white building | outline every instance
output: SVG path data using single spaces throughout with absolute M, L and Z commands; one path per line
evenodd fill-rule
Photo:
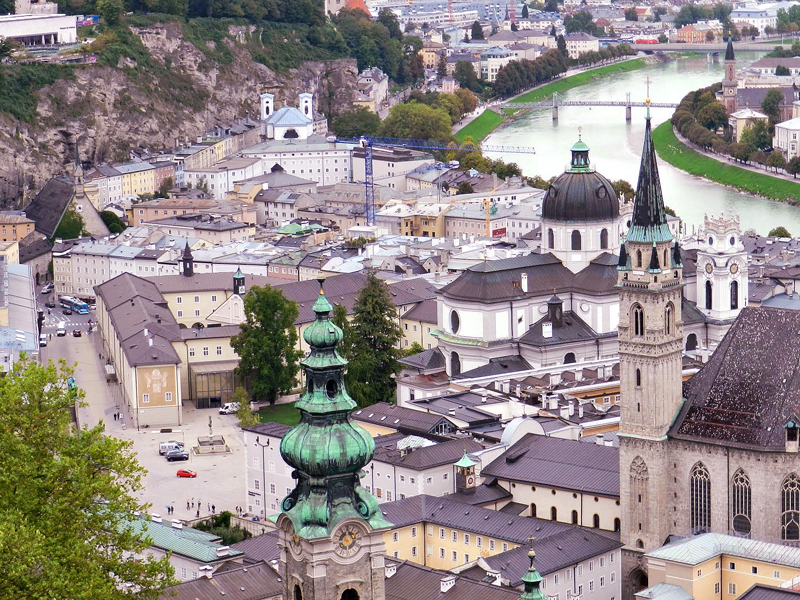
M 402 148 L 381 148 L 375 147 L 372 154 L 373 170 L 373 180 L 375 184 L 402 191 L 407 191 L 407 174 L 424 165 L 434 165 L 435 161 L 432 155 L 424 152 Z M 365 148 L 355 147 L 352 156 L 353 181 L 360 182 L 365 181 Z
M 331 143 L 319 136 L 313 136 L 302 141 L 292 140 L 271 140 L 245 149 L 241 155 L 245 157 L 257 157 L 262 160 L 264 173 L 280 171 L 316 182 L 320 185 L 329 185 L 350 181 L 352 145 Z
M 73 15 L 55 14 L 17 14 L 0 16 L 0 39 L 13 39 L 26 46 L 34 46 L 56 44 L 68 44 L 77 42 L 77 17 Z
M 599 52 L 599 39 L 592 36 L 584 32 L 576 32 L 564 36 L 568 53 L 571 58 L 576 58 L 580 55 L 587 52 Z
M 734 8 L 729 17 L 730 21 L 740 29 L 743 26 L 755 26 L 763 35 L 766 27 L 770 27 L 775 28 L 777 24 L 777 10 L 771 10 L 767 7 L 762 7 L 751 6 L 747 7 Z
M 492 83 L 496 79 L 498 71 L 504 66 L 515 59 L 515 55 L 513 51 L 503 48 L 492 48 L 481 54 L 481 78 Z
M 233 157 L 221 161 L 211 166 L 205 168 L 185 169 L 184 174 L 185 182 L 196 187 L 201 187 L 203 183 L 207 186 L 210 194 L 216 199 L 223 200 L 228 192 L 233 190 L 236 182 L 262 175 L 264 167 L 261 159 L 254 157 Z
M 800 154 L 800 146 L 798 143 L 798 135 L 800 135 L 800 118 L 794 118 L 775 125 L 773 140 L 773 148 L 782 152 L 788 161 Z
M 322 115 L 315 115 L 313 108 L 313 94 L 307 92 L 299 94 L 299 108 L 285 106 L 279 109 L 274 110 L 274 95 L 269 93 L 260 94 L 261 119 L 264 124 L 264 132 L 268 139 L 299 139 L 304 140 L 315 134 L 320 135 L 327 133 L 327 119 Z

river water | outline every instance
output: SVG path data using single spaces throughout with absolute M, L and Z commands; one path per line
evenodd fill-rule
M 583 141 L 590 147 L 590 159 L 597 170 L 611 180 L 625 179 L 635 187 L 638 176 L 645 121 L 645 108 L 634 108 L 631 122 L 625 122 L 625 109 L 621 107 L 576 107 L 560 107 L 558 123 L 552 121 L 550 108 L 532 109 L 519 119 L 486 138 L 486 144 L 534 146 L 537 154 L 492 156 L 517 163 L 528 176 L 539 175 L 546 178 L 562 173 L 569 164 L 571 146 L 577 140 L 580 127 Z M 685 173 L 659 159 L 659 169 L 665 201 L 689 226 L 702 224 L 704 214 L 739 213 L 743 230 L 753 228 L 763 236 L 776 225 L 784 225 L 793 235 L 800 235 L 800 207 L 748 195 Z M 653 102 L 678 102 L 690 91 L 722 81 L 723 63 L 708 63 L 705 57 L 681 59 L 611 76 L 566 92 L 565 99 L 624 100 L 626 92 L 631 92 L 633 101 L 643 101 L 647 94 L 646 78 L 650 79 L 650 95 Z M 651 109 L 653 127 L 670 118 L 674 109 Z M 737 52 L 737 69 L 757 59 L 759 54 Z

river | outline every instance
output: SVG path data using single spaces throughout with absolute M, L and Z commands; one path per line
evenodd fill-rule
M 535 155 L 504 155 L 503 160 L 517 162 L 527 176 L 539 175 L 546 178 L 562 173 L 569 163 L 571 146 L 577 140 L 580 127 L 583 141 L 590 147 L 590 159 L 597 170 L 611 180 L 625 179 L 635 187 L 638 176 L 645 121 L 645 109 L 634 108 L 632 122 L 625 122 L 625 109 L 621 107 L 560 107 L 558 122 L 553 123 L 550 108 L 530 110 L 518 120 L 499 130 L 486 139 L 487 144 L 532 146 L 537 150 Z M 695 177 L 677 169 L 663 161 L 659 161 L 659 169 L 665 201 L 689 226 L 702 224 L 704 214 L 739 213 L 743 230 L 753 228 L 764 236 L 773 226 L 784 225 L 793 235 L 800 235 L 800 207 L 756 197 Z M 722 81 L 723 63 L 710 63 L 703 57 L 683 58 L 667 63 L 655 64 L 630 72 L 617 74 L 569 91 L 564 94 L 565 99 L 595 98 L 601 100 L 624 100 L 626 92 L 630 91 L 634 100 L 643 101 L 647 94 L 646 78 L 650 79 L 650 94 L 652 101 L 678 102 L 690 91 Z M 670 118 L 674 109 L 651 109 L 653 127 Z M 759 54 L 737 53 L 737 69 L 757 60 Z

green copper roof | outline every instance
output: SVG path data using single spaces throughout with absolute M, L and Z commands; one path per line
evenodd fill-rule
M 462 457 L 459 461 L 455 463 L 455 466 L 461 468 L 469 468 L 474 466 L 478 463 L 476 463 L 467 456 L 466 449 Z
M 570 173 L 586 173 L 594 171 L 593 167 L 591 167 L 588 155 L 589 151 L 589 147 L 580 139 L 572 146 L 571 151 L 572 156 L 571 159 L 570 166 L 566 171 Z
M 237 270 L 234 275 L 235 278 L 243 278 L 244 276 L 240 268 L 237 268 Z
M 523 593 L 519 596 L 519 600 L 547 600 L 547 596 L 540 590 L 540 586 L 542 578 L 534 566 L 535 553 L 532 548 L 528 554 L 531 564 L 528 570 L 522 578 L 524 589 Z
M 378 508 L 377 500 L 360 485 L 363 469 L 373 456 L 375 445 L 370 433 L 350 419 L 350 413 L 356 405 L 345 388 L 344 374 L 347 362 L 336 349 L 343 336 L 342 330 L 330 320 L 331 305 L 321 291 L 313 306 L 317 318 L 304 332 L 303 337 L 311 349 L 309 355 L 301 362 L 306 374 L 306 391 L 295 405 L 301 413 L 300 423 L 288 431 L 281 441 L 280 452 L 285 461 L 295 469 L 296 487 L 282 502 L 282 510 L 291 520 L 296 534 L 307 539 L 329 537 L 339 523 L 347 519 L 364 519 L 374 530 L 390 526 Z
M 576 151 L 589 151 L 589 147 L 583 142 L 580 139 L 572 146 L 571 151 L 575 152 Z

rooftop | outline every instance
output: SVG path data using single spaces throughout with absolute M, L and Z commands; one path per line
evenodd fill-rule
M 723 555 L 795 568 L 800 568 L 800 548 L 795 548 L 783 545 L 765 542 L 739 537 L 713 533 L 708 533 L 675 541 L 653 551 L 646 553 L 646 558 L 673 562 L 690 565 L 696 565 Z

